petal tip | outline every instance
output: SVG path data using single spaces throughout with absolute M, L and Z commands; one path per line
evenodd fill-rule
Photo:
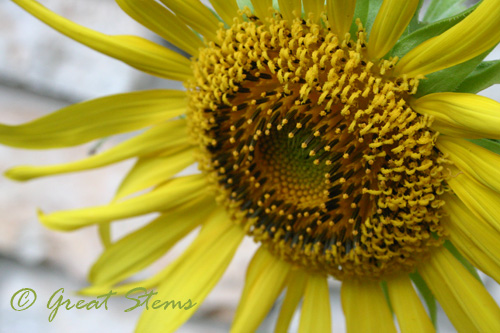
M 17 166 L 19 167 L 14 167 L 9 169 L 4 172 L 4 176 L 9 179 L 11 180 L 18 181 L 25 181 L 30 179 L 32 177 L 27 176 L 27 174 L 23 172 L 23 167 L 21 166 Z

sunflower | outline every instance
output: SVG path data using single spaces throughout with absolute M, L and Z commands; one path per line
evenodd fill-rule
M 97 168 L 130 158 L 138 158 L 108 205 L 39 215 L 41 222 L 50 228 L 67 231 L 98 224 L 105 250 L 89 272 L 90 287 L 82 293 L 126 292 L 134 287 L 157 288 L 158 294 L 181 300 L 189 297 L 195 303 L 189 311 L 145 311 L 138 323 L 138 332 L 173 331 L 187 321 L 221 277 L 245 235 L 251 236 L 260 246 L 247 269 L 246 281 L 232 327 L 232 332 L 254 332 L 282 292 L 286 292 L 274 330 L 285 333 L 301 300 L 299 332 L 331 332 L 330 304 L 327 278 L 341 280 L 341 300 L 348 332 L 396 332 L 393 313 L 402 332 L 432 332 L 436 298 L 459 332 L 500 332 L 500 309 L 479 280 L 475 267 L 500 283 L 500 157 L 495 139 L 500 139 L 500 103 L 474 94 L 494 83 L 499 74 L 498 61 L 481 62 L 500 40 L 500 0 L 486 0 L 460 13 L 457 1 L 432 1 L 422 23 L 419 19 L 421 1 L 277 0 L 253 0 L 240 8 L 235 0 L 211 0 L 215 13 L 197 0 L 116 0 L 127 14 L 190 56 L 185 56 L 136 36 L 108 36 L 70 22 L 31 0 L 14 0 L 19 6 L 68 37 L 149 74 L 184 82 L 187 91 L 155 90 L 126 93 L 75 104 L 28 123 L 16 126 L 0 125 L 0 143 L 29 150 L 73 146 L 115 134 L 144 129 L 140 134 L 97 155 L 63 165 L 14 167 L 5 174 L 10 178 L 20 180 Z M 119 284 L 166 253 L 175 243 L 199 226 L 199 234 L 185 252 L 165 269 L 147 280 Z M 161 213 L 154 221 L 114 243 L 110 239 L 110 222 L 153 212 Z M 179 177 L 176 173 L 197 162 L 200 174 Z M 454 16 L 438 20 L 445 9 Z M 417 289 L 424 297 L 430 317 L 417 293 Z

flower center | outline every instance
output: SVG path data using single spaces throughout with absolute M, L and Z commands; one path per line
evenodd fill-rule
M 376 63 L 366 57 L 363 27 L 359 24 L 356 42 L 348 34 L 342 38 L 316 24 L 297 19 L 292 23 L 282 20 L 278 14 L 264 23 L 247 12 L 248 20 L 235 21 L 234 26 L 218 31 L 218 39 L 207 46 L 193 62 L 194 80 L 188 83 L 190 99 L 189 117 L 191 134 L 200 147 L 199 166 L 210 178 L 235 222 L 242 224 L 247 232 L 276 255 L 294 264 L 332 275 L 340 279 L 351 277 L 379 278 L 396 272 L 413 270 L 416 263 L 442 242 L 439 238 L 443 233 L 439 220 L 443 201 L 438 198 L 444 190 L 443 160 L 434 146 L 436 135 L 428 129 L 429 119 L 419 115 L 410 108 L 407 101 L 417 90 L 419 79 L 393 76 L 392 69 L 397 59 L 383 60 Z

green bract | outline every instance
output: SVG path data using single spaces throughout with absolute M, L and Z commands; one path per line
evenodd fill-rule
M 433 0 L 430 4 L 424 17 L 423 21 L 428 23 L 440 20 L 457 14 L 468 8 L 463 4 L 467 1 L 463 0 Z
M 476 139 L 472 140 L 469 140 L 476 144 L 482 147 L 494 152 L 498 154 L 500 154 L 500 140 L 488 139 Z
M 472 93 L 476 93 L 489 87 L 495 84 L 500 84 L 500 60 L 495 60 L 493 61 L 483 61 L 476 67 L 474 71 L 470 73 L 467 77 L 459 86 L 456 91 L 459 92 Z

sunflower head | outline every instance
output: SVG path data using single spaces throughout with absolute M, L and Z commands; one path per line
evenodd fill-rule
M 394 75 L 397 58 L 374 60 L 368 54 L 364 28 L 359 20 L 356 38 L 352 40 L 349 32 L 341 36 L 324 26 L 332 26 L 325 17 L 325 25 L 297 17 L 289 22 L 278 13 L 261 20 L 246 10 L 245 16 L 235 20 L 231 28 L 220 28 L 215 39 L 192 62 L 194 79 L 188 83 L 190 101 L 188 115 L 192 136 L 202 149 L 199 158 L 201 169 L 208 174 L 223 203 L 229 210 L 233 219 L 244 226 L 246 231 L 280 258 L 308 269 L 333 275 L 337 278 L 377 278 L 400 271 L 410 271 L 434 247 L 442 243 L 443 228 L 439 224 L 446 172 L 441 154 L 434 148 L 437 135 L 430 130 L 431 117 L 416 114 L 407 101 L 416 93 L 421 76 L 411 77 Z

